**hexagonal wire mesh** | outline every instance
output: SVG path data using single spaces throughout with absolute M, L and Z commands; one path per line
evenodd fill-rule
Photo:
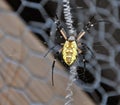
M 95 55 L 95 59 L 92 59 L 88 57 L 90 61 L 87 65 L 87 81 L 85 84 L 84 82 L 80 80 L 77 84 L 85 90 L 94 100 L 97 104 L 104 105 L 120 105 L 120 73 L 120 36 L 119 34 L 120 30 L 119 17 L 120 19 L 119 13 L 120 15 L 120 1 L 118 0 L 72 0 L 70 1 L 71 7 L 71 11 L 73 18 L 74 23 L 74 27 L 75 27 L 77 32 L 79 32 L 83 28 L 84 24 L 88 22 L 88 20 L 91 15 L 95 15 L 95 16 L 97 20 L 102 19 L 109 21 L 109 23 L 103 22 L 97 24 L 90 32 L 86 34 L 83 41 L 93 50 Z M 62 1 L 60 0 L 17 0 L 13 2 L 12 0 L 7 0 L 9 4 L 11 4 L 18 15 L 22 17 L 27 24 L 30 29 L 39 37 L 50 47 L 52 47 L 55 43 L 55 41 L 47 40 L 50 38 L 53 40 L 56 38 L 58 41 L 59 33 L 57 37 L 57 35 L 55 32 L 55 26 L 53 23 L 52 19 L 55 15 L 56 11 L 59 18 L 63 24 L 63 26 L 65 26 L 64 19 L 62 11 Z M 51 34 L 55 37 L 50 37 L 50 32 L 50 31 L 54 33 Z M 62 37 L 60 41 L 64 42 Z

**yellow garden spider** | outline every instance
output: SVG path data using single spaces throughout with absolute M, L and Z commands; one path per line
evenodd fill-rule
M 65 39 L 65 43 L 64 43 L 62 48 L 56 53 L 57 55 L 61 53 L 62 55 L 63 61 L 69 66 L 70 66 L 76 61 L 78 56 L 82 56 L 82 60 L 84 65 L 84 72 L 86 69 L 86 61 L 85 54 L 88 49 L 92 54 L 94 56 L 93 52 L 91 50 L 85 43 L 81 43 L 80 40 L 85 34 L 87 32 L 89 32 L 91 27 L 92 27 L 99 22 L 103 22 L 105 20 L 102 20 L 96 21 L 94 16 L 92 16 L 89 20 L 89 21 L 80 32 L 76 38 L 75 35 L 69 35 L 71 36 L 67 37 L 66 33 L 59 20 L 57 16 L 55 17 L 55 21 L 57 28 L 57 29 L 63 37 Z M 54 85 L 53 74 L 55 64 L 56 60 L 56 56 L 55 58 L 52 65 L 52 85 Z M 47 56 L 48 53 L 56 47 L 55 45 L 54 47 L 50 48 L 48 52 L 44 55 Z

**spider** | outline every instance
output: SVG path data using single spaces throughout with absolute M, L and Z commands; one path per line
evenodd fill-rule
M 63 37 L 65 40 L 64 44 L 63 44 L 61 49 L 57 52 L 56 51 L 56 55 L 62 54 L 63 61 L 69 66 L 70 66 L 76 61 L 79 56 L 82 56 L 82 60 L 84 65 L 84 72 L 86 69 L 86 61 L 85 54 L 88 49 L 94 57 L 94 55 L 92 51 L 85 43 L 81 43 L 80 40 L 85 34 L 85 33 L 90 31 L 91 27 L 92 27 L 99 22 L 105 21 L 103 20 L 96 21 L 94 16 L 92 16 L 89 20 L 89 21 L 79 33 L 77 37 L 74 36 L 76 35 L 71 35 L 68 37 L 67 38 L 67 34 L 65 30 L 62 26 L 57 16 L 56 16 L 54 20 L 57 27 L 57 29 Z M 56 59 L 56 57 L 55 57 L 53 62 L 52 65 L 52 86 L 54 86 L 53 72 L 54 70 Z M 54 46 L 48 50 L 48 51 L 45 55 L 44 57 L 46 57 L 49 52 L 54 49 L 57 45 Z

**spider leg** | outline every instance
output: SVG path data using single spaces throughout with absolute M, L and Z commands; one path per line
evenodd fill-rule
M 91 16 L 93 17 L 90 17 L 88 23 L 85 25 L 83 29 L 88 32 L 89 32 L 91 27 L 92 27 L 97 23 L 95 19 L 95 16 Z
M 52 67 L 52 86 L 54 86 L 54 80 L 53 76 L 54 70 L 56 59 L 56 55 L 58 55 L 62 50 L 61 48 L 59 51 L 55 53 L 54 62 L 53 60 Z M 46 57 L 49 53 L 50 51 L 54 49 L 57 45 L 52 47 L 48 50 L 48 52 L 43 56 Z
M 84 69 L 82 70 L 84 70 L 83 73 L 83 78 L 85 81 L 86 77 L 85 79 L 86 75 L 86 59 L 84 54 L 82 54 L 83 58 Z
M 57 30 L 59 30 L 64 39 L 67 40 L 67 38 L 66 33 L 59 20 L 57 15 L 56 15 L 54 20 L 56 25 L 57 25 Z
M 96 21 L 95 16 L 91 16 L 93 17 L 90 17 L 88 23 L 84 26 L 83 30 L 87 31 L 88 32 L 91 30 L 89 29 L 93 27 L 100 22 L 110 22 L 106 20 L 97 20 Z
M 95 20 L 95 16 L 94 16 L 90 17 L 90 18 L 88 22 L 84 27 L 82 31 L 78 34 L 77 41 L 78 41 L 83 37 L 85 33 L 90 31 L 90 29 L 100 22 L 109 22 L 106 20 Z
M 56 60 L 55 58 L 52 64 L 52 86 L 54 86 L 54 77 L 53 79 L 54 69 Z
M 85 35 L 85 31 L 83 30 L 78 34 L 77 41 L 78 41 Z
M 89 32 L 90 28 L 94 26 L 95 22 L 95 20 L 94 16 L 90 18 L 88 23 L 84 26 L 83 30 L 78 34 L 77 41 L 78 41 L 85 35 L 86 31 Z
M 45 58 L 50 52 L 51 51 L 58 45 L 54 45 L 56 46 L 51 47 L 44 56 Z
M 86 55 L 82 54 L 84 66 L 84 72 L 86 69 L 86 61 L 85 56 Z
M 81 44 L 85 50 L 86 49 L 89 50 L 92 55 L 93 58 L 95 58 L 95 56 L 93 52 L 85 43 L 81 43 Z
M 62 48 L 57 52 L 56 52 L 53 63 L 52 64 L 52 86 L 54 86 L 54 69 L 57 56 L 61 53 L 62 49 Z
M 86 50 L 83 46 L 83 50 L 85 51 L 83 51 L 80 49 L 78 49 L 79 56 L 82 56 L 83 68 L 83 72 L 82 75 L 84 76 L 82 76 L 85 81 L 86 77 L 85 79 L 86 73 L 86 62 L 87 62 L 85 57 L 86 51 Z
M 78 34 L 77 41 L 78 41 L 85 35 L 86 31 L 89 32 L 90 28 L 93 27 L 96 22 L 94 16 L 92 16 L 89 20 L 89 21 L 84 27 L 82 31 Z

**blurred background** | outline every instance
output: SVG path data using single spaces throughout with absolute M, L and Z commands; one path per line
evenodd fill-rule
M 82 30 L 84 26 L 89 20 L 90 16 L 95 16 L 95 20 L 106 20 L 109 22 L 101 22 L 97 24 L 87 33 L 85 35 L 81 41 L 87 44 L 87 46 L 91 48 L 94 53 L 95 57 L 94 59 L 89 52 L 87 55 L 87 69 L 85 75 L 83 72 L 83 65 L 84 64 L 80 63 L 76 66 L 79 77 L 76 83 L 77 88 L 81 88 L 90 98 L 95 105 L 120 105 L 120 34 L 119 36 L 120 30 L 120 0 L 70 0 L 71 12 L 74 21 L 73 25 L 77 33 L 78 33 Z M 12 7 L 13 12 L 7 11 L 8 15 L 16 15 L 21 18 L 23 23 L 27 26 L 27 30 L 28 30 L 34 33 L 35 38 L 37 38 L 41 44 L 40 45 L 44 47 L 39 49 L 43 49 L 41 55 L 39 55 L 39 50 L 36 50 L 31 44 L 35 42 L 33 41 L 29 44 L 29 42 L 24 40 L 29 40 L 30 37 L 24 32 L 20 31 L 21 36 L 18 37 L 25 48 L 19 51 L 21 56 L 22 51 L 24 50 L 26 54 L 26 49 L 32 49 L 27 51 L 31 52 L 27 57 L 23 58 L 28 60 L 18 60 L 17 65 L 21 65 L 25 69 L 31 69 L 29 70 L 24 70 L 27 74 L 29 79 L 25 79 L 20 81 L 27 81 L 24 86 L 17 87 L 17 84 L 12 85 L 15 89 L 26 96 L 30 103 L 29 105 L 53 105 L 55 97 L 52 93 L 49 97 L 50 103 L 46 101 L 47 97 L 42 97 L 43 102 L 39 101 L 39 99 L 33 98 L 34 96 L 30 97 L 32 93 L 31 91 L 35 89 L 35 87 L 39 87 L 39 83 L 44 86 L 43 81 L 50 81 L 51 80 L 50 69 L 52 65 L 53 58 L 51 59 L 48 54 L 49 60 L 43 61 L 42 65 L 40 65 L 41 68 L 38 68 L 39 63 L 41 63 L 38 58 L 43 55 L 47 52 L 46 48 L 50 48 L 57 44 L 63 43 L 65 41 L 58 31 L 56 31 L 56 27 L 53 20 L 56 14 L 57 14 L 65 30 L 67 30 L 63 13 L 62 0 L 5 0 L 1 0 L 7 2 L 8 5 Z M 57 63 L 57 67 L 55 73 L 55 84 L 60 86 L 63 85 L 56 77 L 61 80 L 58 75 L 62 76 L 66 78 L 65 73 L 69 75 L 69 66 L 65 65 L 60 56 L 58 59 L 61 65 L 66 68 L 59 68 Z M 49 70 L 49 74 L 45 70 L 43 74 L 40 74 L 42 70 L 38 72 L 42 68 Z M 2 76 L 6 82 L 6 78 L 3 70 L 0 71 Z M 14 76 L 18 73 L 15 72 L 12 77 L 12 82 L 15 78 L 20 76 Z M 15 20 L 11 21 L 15 24 L 19 24 Z M 53 55 L 58 49 L 57 47 L 53 52 Z M 41 88 L 38 88 L 35 92 L 40 91 Z M 1 13 L 6 13 L 6 12 L 1 9 Z M 48 68 L 44 65 L 47 61 Z M 25 73 L 21 73 L 21 76 L 24 77 Z M 61 100 L 63 100 L 63 97 L 57 95 L 57 97 L 61 97 Z M 4 105 L 14 105 L 12 104 L 1 104 Z M 28 42 L 29 46 L 24 46 Z M 5 48 L 2 46 L 3 53 Z M 76 101 L 77 104 L 73 105 L 81 105 Z M 7 36 L 7 39 L 10 33 L 11 34 L 10 30 L 9 33 Z M 47 86 L 46 90 L 50 91 Z M 75 96 L 80 100 L 79 99 L 79 95 Z M 54 96 L 51 100 L 50 98 L 51 96 Z M 62 92 L 61 87 L 59 91 Z M 14 104 L 15 105 L 19 105 L 18 103 Z M 17 61 L 13 61 L 14 64 Z M 33 66 L 27 66 L 31 64 Z M 35 96 L 35 97 L 39 97 L 39 95 Z M 21 70 L 16 70 L 17 72 Z M 42 81 L 37 81 L 40 79 Z M 22 105 L 27 105 L 26 103 Z M 46 75 L 49 75 L 48 78 Z M 35 77 L 34 79 L 31 77 Z M 56 101 L 56 103 L 58 102 L 60 101 Z M 34 80 L 39 79 L 36 81 Z M 50 85 L 50 83 L 47 84 Z M 9 25 L 9 20 L 8 23 Z M 15 31 L 17 30 L 12 30 Z M 10 86 L 11 88 L 11 83 Z M 25 90 L 28 89 L 30 90 Z M 85 104 L 80 104 L 83 105 Z

